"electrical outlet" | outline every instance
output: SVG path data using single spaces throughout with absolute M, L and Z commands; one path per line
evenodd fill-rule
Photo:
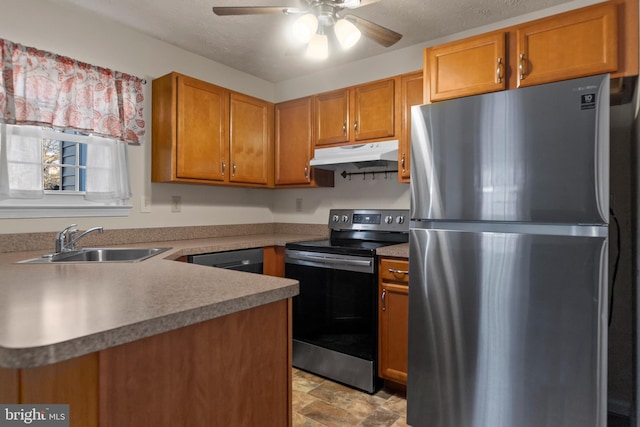
M 181 196 L 172 196 L 171 199 L 171 212 L 176 213 L 182 212 L 181 211 Z
M 303 208 L 303 199 L 301 198 L 296 198 L 295 203 L 295 211 L 298 212 L 302 212 Z
M 150 213 L 151 211 L 151 201 L 149 196 L 147 196 L 143 195 L 142 197 L 141 195 L 140 208 L 140 212 L 143 213 Z

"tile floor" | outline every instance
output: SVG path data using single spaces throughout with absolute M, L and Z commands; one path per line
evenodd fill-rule
M 404 395 L 382 390 L 373 395 L 358 391 L 303 371 L 293 368 L 292 394 L 293 427 L 406 427 L 406 400 Z
M 309 373 L 293 368 L 293 380 L 292 384 L 293 394 L 293 427 L 407 427 L 406 420 L 406 400 L 404 395 L 385 390 L 381 390 L 372 395 L 341 385 Z M 608 427 L 630 427 L 629 418 L 609 414 L 608 421 Z

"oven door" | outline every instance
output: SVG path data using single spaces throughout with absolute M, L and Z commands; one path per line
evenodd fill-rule
M 374 392 L 376 379 L 377 331 L 376 265 L 374 257 L 342 255 L 292 250 L 287 249 L 285 257 L 286 267 L 285 276 L 300 281 L 300 294 L 293 298 L 293 364 L 297 367 L 370 392 Z

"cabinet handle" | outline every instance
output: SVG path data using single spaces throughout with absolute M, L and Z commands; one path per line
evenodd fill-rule
M 498 58 L 497 65 L 496 74 L 497 82 L 498 84 L 502 83 L 502 58 Z
M 386 294 L 387 290 L 385 289 L 383 289 L 381 297 L 382 307 L 382 311 L 386 311 Z
M 406 154 L 404 153 L 402 154 L 401 163 L 402 171 L 405 172 L 406 170 L 405 166 L 406 164 L 406 160 L 405 158 Z
M 307 162 L 306 161 L 304 169 L 304 173 L 305 179 L 309 180 L 309 163 Z
M 226 165 L 224 160 L 222 160 L 221 165 L 222 173 L 221 173 L 223 176 L 226 170 Z
M 357 119 L 354 123 L 354 131 L 357 136 L 358 134 L 358 124 Z
M 346 136 L 347 136 L 347 124 L 346 119 L 343 123 L 343 135 Z
M 393 274 L 397 274 L 408 275 L 409 272 L 406 270 L 390 269 L 389 267 L 388 271 Z
M 232 162 L 232 176 L 235 176 L 236 170 L 236 166 L 235 162 Z
M 525 54 L 523 53 L 522 52 L 519 56 L 519 64 L 520 80 L 523 80 L 525 77 L 525 71 L 524 67 L 525 59 Z

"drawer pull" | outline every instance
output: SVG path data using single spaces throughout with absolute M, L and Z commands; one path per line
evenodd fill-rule
M 408 275 L 409 272 L 407 270 L 403 270 L 393 269 L 389 268 L 388 271 L 389 273 L 396 274 Z

